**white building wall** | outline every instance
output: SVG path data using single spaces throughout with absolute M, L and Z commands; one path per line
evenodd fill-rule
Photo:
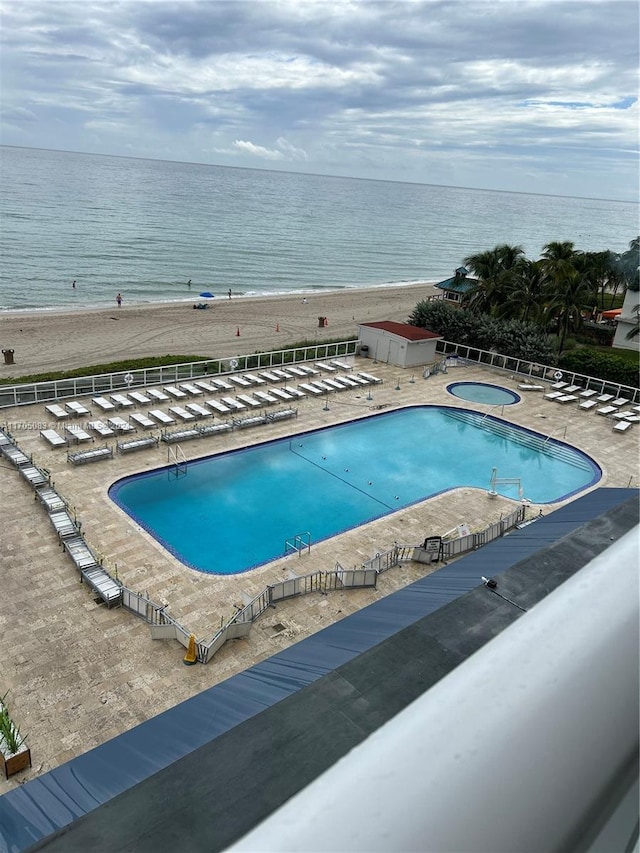
M 622 308 L 622 312 L 618 318 L 616 332 L 613 341 L 613 346 L 616 347 L 640 351 L 640 333 L 629 340 L 626 336 L 631 330 L 636 327 L 638 320 L 638 312 L 640 301 L 640 292 L 636 291 L 627 290 Z

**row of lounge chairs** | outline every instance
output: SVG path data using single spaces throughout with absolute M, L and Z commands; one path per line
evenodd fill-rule
M 34 495 L 46 510 L 50 522 L 65 552 L 69 555 L 80 574 L 80 579 L 84 582 L 109 606 L 119 603 L 121 599 L 121 585 L 111 577 L 96 555 L 83 538 L 80 523 L 70 509 L 67 503 L 51 484 L 48 471 L 33 464 L 32 460 L 20 449 L 8 431 L 0 429 L 0 454 L 13 464 L 34 489 Z
M 557 382 L 552 385 L 550 391 L 544 395 L 545 399 L 561 404 L 577 403 L 579 409 L 587 411 L 595 410 L 598 415 L 611 418 L 615 422 L 613 427 L 615 432 L 625 432 L 635 423 L 640 423 L 640 405 L 635 405 L 628 409 L 623 408 L 629 406 L 631 402 L 628 398 L 618 397 L 612 394 L 600 393 L 592 389 L 584 389 L 579 386 L 564 382 Z

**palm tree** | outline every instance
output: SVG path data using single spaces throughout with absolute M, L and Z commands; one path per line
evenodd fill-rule
M 464 258 L 464 264 L 475 276 L 478 280 L 477 284 L 467 295 L 467 302 L 468 306 L 478 310 L 490 312 L 498 309 L 504 298 L 515 265 L 524 252 L 522 246 L 511 246 L 507 244 L 497 245 L 494 249 Z
M 591 289 L 588 281 L 580 271 L 568 260 L 561 260 L 555 263 L 553 276 L 550 280 L 549 302 L 546 310 L 551 317 L 557 315 L 558 320 L 559 348 L 559 354 L 562 353 L 564 345 L 569 329 L 576 329 L 580 327 L 582 320 L 581 313 L 585 304 L 588 304 Z
M 499 311 L 500 317 L 517 318 L 523 322 L 536 321 L 542 316 L 549 282 L 549 274 L 543 261 L 532 261 L 521 256 L 512 268 L 504 299 Z

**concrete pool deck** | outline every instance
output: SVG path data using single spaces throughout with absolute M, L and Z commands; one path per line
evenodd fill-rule
M 227 643 L 207 666 L 183 667 L 184 650 L 176 641 L 152 641 L 148 626 L 128 612 L 97 604 L 85 586 L 79 584 L 76 569 L 61 549 L 43 508 L 34 499 L 33 491 L 8 463 L 3 461 L 0 489 L 5 525 L 0 604 L 0 692 L 9 691 L 7 704 L 32 748 L 33 768 L 4 782 L 1 793 L 93 747 L 426 574 L 424 566 L 407 564 L 381 575 L 377 589 L 304 596 L 278 605 L 256 621 L 248 638 Z M 310 554 L 292 555 L 245 574 L 222 577 L 199 574 L 181 565 L 109 500 L 106 489 L 119 477 L 167 464 L 166 445 L 79 468 L 68 465 L 64 449 L 50 450 L 38 433 L 48 419 L 43 405 L 4 410 L 1 416 L 23 451 L 33 454 L 36 463 L 49 469 L 56 487 L 76 511 L 88 543 L 104 557 L 106 566 L 135 591 L 147 592 L 187 629 L 206 641 L 242 602 L 243 593 L 252 596 L 293 570 L 297 574 L 357 565 L 394 544 L 417 544 L 428 534 L 441 534 L 464 522 L 473 530 L 483 528 L 516 505 L 504 498 L 489 499 L 485 490 L 457 489 L 311 547 Z M 637 425 L 621 435 L 613 433 L 610 419 L 545 400 L 540 392 L 522 392 L 522 402 L 501 408 L 467 403 L 446 393 L 446 385 L 456 381 L 485 381 L 517 391 L 517 382 L 507 375 L 477 367 L 459 367 L 424 380 L 419 369 L 416 373 L 358 358 L 358 368 L 380 376 L 385 384 L 367 388 L 337 393 L 327 397 L 298 402 L 298 418 L 185 443 L 181 446 L 188 459 L 367 416 L 379 410 L 419 404 L 441 404 L 492 412 L 512 422 L 564 440 L 592 456 L 604 471 L 599 486 L 638 487 L 639 479 Z M 529 517 L 537 516 L 539 508 L 532 506 Z M 556 506 L 542 506 L 545 515 Z

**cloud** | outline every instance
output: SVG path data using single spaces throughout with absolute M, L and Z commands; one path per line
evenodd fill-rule
M 601 0 L 401 0 L 363 3 L 352 0 L 181 0 L 180 4 L 139 0 L 64 0 L 0 1 L 3 143 L 143 156 L 250 166 L 259 161 L 281 168 L 364 177 L 450 183 L 452 173 L 471 186 L 635 199 L 637 190 L 638 104 L 638 7 L 635 0 L 612 3 Z M 514 185 L 518 155 L 528 164 Z

